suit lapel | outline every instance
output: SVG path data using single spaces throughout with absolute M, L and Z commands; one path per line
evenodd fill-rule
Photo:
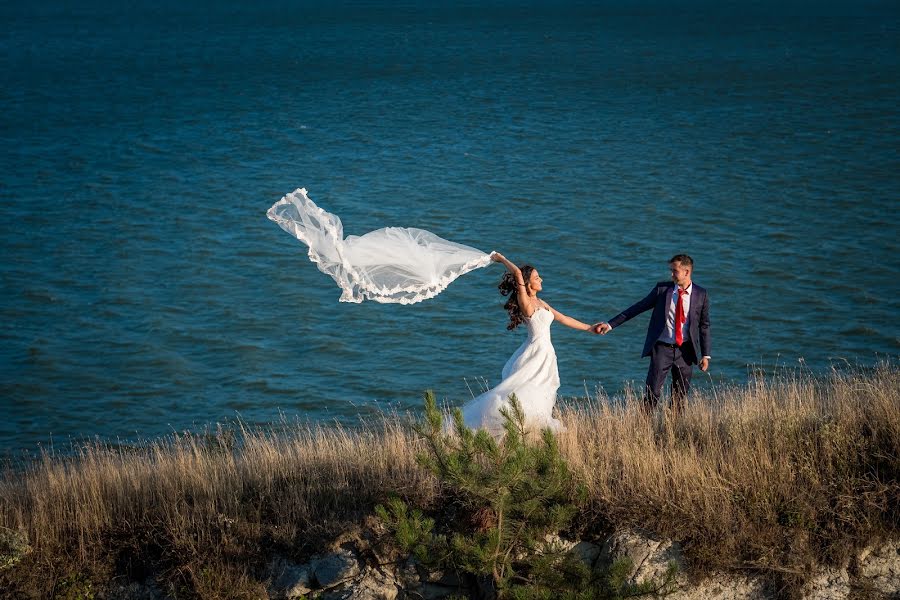
M 663 302 L 665 305 L 667 300 L 671 303 L 671 298 L 669 295 L 670 291 L 674 290 L 674 283 L 668 283 L 663 286 L 662 298 L 663 296 Z
M 697 285 L 693 285 L 694 293 L 691 299 L 690 318 L 692 323 L 697 322 L 700 314 L 700 310 L 704 300 L 703 295 L 705 291 Z

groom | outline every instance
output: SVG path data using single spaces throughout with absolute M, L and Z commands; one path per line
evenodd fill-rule
M 687 254 L 679 254 L 669 260 L 672 282 L 660 282 L 645 298 L 626 309 L 608 322 L 600 322 L 594 327 L 597 333 L 604 334 L 645 311 L 653 309 L 642 356 L 650 356 L 651 360 L 645 387 L 644 401 L 646 410 L 651 412 L 658 404 L 667 373 L 672 370 L 672 406 L 677 413 L 683 410 L 686 395 L 689 390 L 693 364 L 698 364 L 702 371 L 707 371 L 710 360 L 709 301 L 706 289 L 692 283 L 693 260 Z

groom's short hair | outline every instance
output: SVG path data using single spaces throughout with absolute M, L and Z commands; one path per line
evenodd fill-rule
M 689 255 L 685 254 L 679 254 L 672 257 L 668 262 L 671 264 L 677 262 L 684 266 L 691 268 L 692 271 L 693 267 L 693 260 Z

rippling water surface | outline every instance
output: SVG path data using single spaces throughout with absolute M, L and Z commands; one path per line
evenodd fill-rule
M 711 291 L 714 363 L 711 375 L 695 374 L 697 385 L 746 380 L 748 366 L 868 364 L 900 352 L 900 226 L 900 10 L 895 2 L 794 3 L 546 2 L 134 2 L 123 4 L 51 1 L 0 5 L 0 201 L 0 450 L 14 452 L 91 436 L 132 441 L 239 417 L 254 424 L 287 419 L 352 422 L 383 409 L 415 410 L 426 387 L 453 404 L 465 401 L 483 378 L 492 383 L 524 333 L 506 333 L 496 265 L 463 277 L 436 299 L 412 307 L 338 304 L 339 290 L 306 259 L 304 248 L 264 217 L 266 208 L 295 187 L 307 187 L 315 202 L 342 217 L 348 235 L 388 225 L 414 226 L 539 267 L 550 304 L 584 321 L 608 319 L 666 278 L 666 259 L 685 250 L 696 260 L 695 280 Z M 603 338 L 554 327 L 564 397 L 582 396 L 601 387 L 612 395 L 647 372 L 640 355 L 647 316 Z

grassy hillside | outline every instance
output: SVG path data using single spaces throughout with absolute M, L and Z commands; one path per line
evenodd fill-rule
M 0 477 L 0 588 L 10 597 L 73 597 L 95 590 L 114 577 L 142 580 L 148 575 L 187 598 L 253 597 L 264 589 L 264 567 L 274 554 L 302 559 L 373 513 L 374 506 L 394 494 L 440 518 L 441 487 L 414 459 L 423 444 L 401 418 L 390 418 L 356 431 L 331 427 L 260 430 L 236 429 L 203 436 L 171 436 L 138 449 L 85 447 L 68 456 L 48 456 L 26 469 L 10 470 Z M 573 403 L 561 412 L 567 431 L 558 437 L 562 453 L 589 493 L 580 506 L 579 534 L 589 536 L 635 525 L 682 542 L 690 566 L 698 571 L 715 568 L 751 569 L 782 579 L 802 579 L 813 564 L 839 564 L 855 549 L 900 531 L 900 370 L 887 363 L 869 371 L 818 378 L 799 376 L 754 379 L 749 384 L 694 395 L 684 415 L 644 417 L 631 394 L 621 403 L 602 398 Z

